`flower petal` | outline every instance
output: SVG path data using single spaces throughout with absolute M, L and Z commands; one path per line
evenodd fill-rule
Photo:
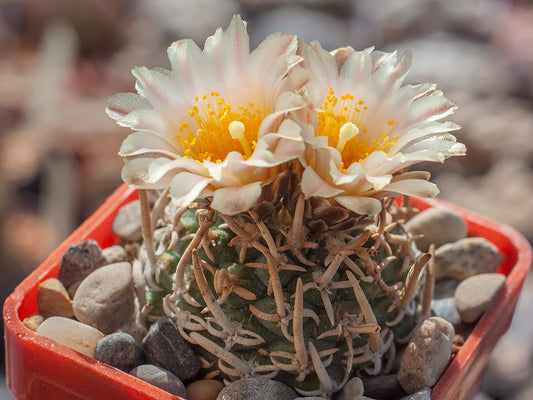
M 301 182 L 301 189 L 304 194 L 306 198 L 313 197 L 317 197 L 330 198 L 344 193 L 344 191 L 331 185 L 321 178 L 312 167 L 308 166 L 304 171 L 302 175 Z
M 214 192 L 213 199 L 211 203 L 211 207 L 223 214 L 234 215 L 249 210 L 254 205 L 261 194 L 261 182 L 254 182 L 243 186 L 231 187 L 227 187 L 219 189 Z
M 371 197 L 353 196 L 338 196 L 334 198 L 338 203 L 350 210 L 355 212 L 361 215 L 374 215 L 381 211 L 381 202 L 377 199 Z
M 169 193 L 173 201 L 177 207 L 185 207 L 197 198 L 212 180 L 189 172 L 181 172 L 173 177 L 170 187 L 170 191 Z

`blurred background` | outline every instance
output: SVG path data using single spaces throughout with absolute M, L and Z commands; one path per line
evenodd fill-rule
M 104 112 L 106 99 L 117 92 L 134 90 L 134 79 L 130 73 L 132 66 L 170 67 L 164 50 L 174 40 L 190 37 L 201 46 L 219 25 L 226 28 L 233 14 L 240 13 L 247 22 L 253 49 L 269 34 L 278 31 L 297 34 L 307 41 L 319 40 L 328 51 L 347 44 L 357 50 L 372 46 L 385 50 L 412 50 L 415 63 L 408 77 L 409 82 L 436 82 L 446 95 L 461 106 L 452 119 L 464 127 L 456 136 L 468 147 L 468 156 L 447 161 L 446 165 L 428 165 L 444 199 L 514 227 L 533 241 L 533 2 L 504 0 L 296 0 L 292 1 L 276 0 L 0 0 L 0 302 L 27 275 L 120 184 L 121 159 L 117 155 L 120 144 L 129 131 L 116 125 Z M 500 342 L 494 354 L 485 381 L 475 400 L 507 399 L 524 400 L 533 398 L 532 368 L 533 356 L 533 283 L 528 279 L 511 330 Z M 4 387 L 0 385 L 0 400 L 12 398 Z

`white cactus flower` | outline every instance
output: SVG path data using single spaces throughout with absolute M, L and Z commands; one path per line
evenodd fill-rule
M 140 68 L 133 69 L 137 93 L 122 93 L 110 98 L 106 111 L 119 125 L 128 127 L 135 131 L 125 139 L 119 153 L 124 158 L 123 179 L 132 186 L 139 188 L 162 188 L 170 186 L 171 197 L 178 206 L 185 206 L 198 197 L 212 197 L 211 207 L 222 213 L 231 215 L 250 209 L 260 196 L 262 184 L 277 173 L 283 164 L 300 156 L 305 148 L 299 125 L 287 118 L 288 113 L 307 106 L 298 92 L 306 80 L 306 74 L 288 74 L 302 59 L 297 54 L 297 38 L 291 35 L 273 34 L 251 52 L 245 23 L 236 15 L 226 31 L 218 29 L 214 35 L 208 38 L 202 51 L 192 40 L 181 40 L 174 43 L 167 49 L 172 70 Z
M 316 42 L 309 44 L 301 42 L 299 52 L 305 60 L 299 65 L 311 72 L 311 80 L 305 88 L 310 104 L 305 113 L 297 112 L 300 123 L 307 123 L 306 138 L 309 148 L 302 159 L 305 168 L 301 181 L 302 190 L 307 197 L 320 197 L 332 199 L 349 209 L 361 214 L 376 214 L 381 208 L 380 199 L 387 196 L 412 195 L 422 197 L 432 197 L 438 194 L 438 187 L 428 181 L 430 173 L 423 171 L 406 172 L 411 165 L 424 161 L 443 161 L 450 156 L 465 155 L 466 148 L 449 132 L 460 128 L 457 124 L 439 121 L 455 111 L 456 105 L 441 94 L 434 84 L 401 85 L 411 65 L 411 52 L 405 52 L 398 61 L 396 52 L 389 53 L 368 49 L 361 51 L 345 48 L 329 53 Z

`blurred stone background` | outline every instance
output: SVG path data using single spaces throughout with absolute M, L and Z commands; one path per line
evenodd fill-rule
M 359 50 L 371 46 L 384 50 L 411 49 L 414 54 L 414 65 L 408 77 L 409 82 L 435 81 L 446 95 L 461 105 L 453 119 L 464 127 L 456 136 L 468 147 L 468 157 L 450 160 L 444 165 L 428 165 L 444 199 L 514 227 L 533 242 L 533 1 L 503 0 L 296 0 L 292 1 L 276 0 L 2 0 L 0 6 L 0 296 L 2 302 L 18 283 L 42 261 L 48 253 L 91 213 L 120 183 L 121 160 L 116 154 L 128 131 L 115 125 L 104 113 L 106 98 L 120 91 L 133 91 L 134 80 L 130 73 L 133 65 L 168 66 L 165 49 L 174 40 L 190 37 L 200 45 L 219 26 L 226 27 L 234 13 L 240 13 L 247 22 L 253 48 L 267 35 L 277 31 L 298 34 L 306 40 L 319 40 L 329 51 L 347 44 Z M 532 370 L 533 352 L 533 283 L 529 280 L 522 295 L 517 315 L 510 332 L 499 342 L 477 400 L 506 399 L 524 400 L 533 398 Z M 4 387 L 0 399 L 12 399 Z

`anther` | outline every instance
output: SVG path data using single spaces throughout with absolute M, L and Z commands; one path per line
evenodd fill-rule
M 343 125 L 340 129 L 339 134 L 339 140 L 337 145 L 336 148 L 339 152 L 342 152 L 347 142 L 356 136 L 359 132 L 359 130 L 357 126 L 351 122 L 348 122 Z

